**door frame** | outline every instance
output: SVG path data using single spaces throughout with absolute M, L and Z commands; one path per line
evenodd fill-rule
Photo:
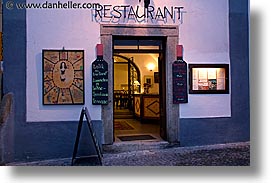
M 159 83 L 161 83 L 159 86 L 159 108 L 160 116 L 159 123 L 160 129 L 159 133 L 160 137 L 164 140 L 167 140 L 167 135 L 166 114 L 166 73 L 165 75 L 166 69 L 165 70 L 166 61 L 165 63 L 166 41 L 167 43 L 166 37 L 156 37 L 148 36 L 144 37 L 135 36 L 133 37 L 129 36 L 125 37 L 121 37 L 113 36 L 113 42 L 117 40 L 126 40 L 124 41 L 132 40 L 136 40 L 137 42 L 137 47 L 139 47 L 138 42 L 141 40 L 150 40 L 161 41 L 161 49 L 138 49 L 140 48 L 134 49 L 115 49 L 115 45 L 114 44 L 113 51 L 113 56 L 114 56 L 125 53 L 138 54 L 152 54 L 150 53 L 158 54 L 158 61 Z M 126 59 L 124 56 L 120 55 L 122 59 L 123 57 L 127 60 L 129 65 L 131 61 L 134 66 L 134 62 L 130 59 Z M 128 81 L 129 79 L 130 68 L 128 65 Z M 130 87 L 129 89 L 129 96 L 130 94 Z M 115 80 L 114 75 L 113 78 Z
M 108 63 L 108 74 L 109 82 L 108 86 L 109 96 L 109 101 L 108 105 L 102 105 L 101 109 L 102 111 L 101 116 L 103 124 L 103 144 L 113 144 L 113 113 L 114 115 L 113 106 L 113 71 L 114 67 L 113 60 L 113 36 L 126 36 L 149 37 L 151 36 L 166 37 L 167 42 L 166 43 L 165 59 L 166 97 L 166 127 L 167 141 L 171 143 L 179 142 L 179 104 L 173 104 L 172 87 L 172 64 L 176 59 L 176 45 L 178 44 L 179 36 L 179 30 L 178 26 L 154 25 L 126 25 L 104 24 L 100 24 L 100 30 L 101 42 L 104 48 L 104 53 L 103 57 Z

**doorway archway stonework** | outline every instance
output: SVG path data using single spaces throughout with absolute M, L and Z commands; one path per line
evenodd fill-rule
M 102 116 L 101 116 L 103 124 L 103 144 L 113 144 L 113 83 L 113 45 L 113 36 L 152 36 L 165 37 L 167 38 L 166 47 L 166 56 L 165 60 L 166 64 L 166 73 L 166 120 L 167 138 L 168 142 L 173 143 L 179 141 L 179 104 L 173 104 L 172 88 L 172 64 L 176 59 L 176 45 L 178 44 L 179 36 L 179 30 L 178 26 L 156 25 L 122 25 L 106 24 L 102 24 L 100 27 L 101 42 L 104 47 L 104 58 L 108 63 L 108 67 L 109 71 L 108 75 L 109 81 L 108 92 L 109 90 L 109 101 L 108 105 L 102 105 Z

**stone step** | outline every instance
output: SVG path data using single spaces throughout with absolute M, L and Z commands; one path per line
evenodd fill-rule
M 114 119 L 134 119 L 134 116 L 132 111 L 125 110 L 119 111 L 120 110 L 114 112 Z
M 133 112 L 129 111 L 116 111 L 115 110 L 114 115 L 133 115 Z
M 132 115 L 114 115 L 114 119 L 134 119 L 134 116 Z
M 110 145 L 103 145 L 103 153 L 106 154 L 116 154 L 125 152 L 138 151 L 147 150 L 160 149 L 164 149 L 178 146 L 178 144 L 169 144 L 168 142 L 164 141 L 151 141 L 149 142 L 140 141 L 136 142 L 115 142 L 114 144 Z

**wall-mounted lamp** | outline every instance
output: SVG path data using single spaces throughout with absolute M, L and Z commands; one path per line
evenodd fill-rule
M 139 81 L 135 80 L 134 83 L 134 85 L 138 85 L 136 86 L 140 85 Z
M 139 93 L 140 91 L 140 85 L 139 81 L 135 80 L 134 83 L 134 93 Z
M 147 66 L 147 67 L 149 71 L 153 71 L 155 68 L 155 64 L 151 63 L 150 62 Z

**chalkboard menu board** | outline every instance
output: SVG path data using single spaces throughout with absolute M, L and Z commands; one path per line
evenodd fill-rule
M 102 59 L 98 59 L 92 63 L 92 104 L 97 105 L 107 105 L 108 103 L 108 63 Z
M 186 62 L 182 60 L 177 60 L 179 61 L 175 61 L 172 66 L 173 80 L 173 103 L 175 104 L 186 103 L 188 102 L 187 85 L 187 64 Z

